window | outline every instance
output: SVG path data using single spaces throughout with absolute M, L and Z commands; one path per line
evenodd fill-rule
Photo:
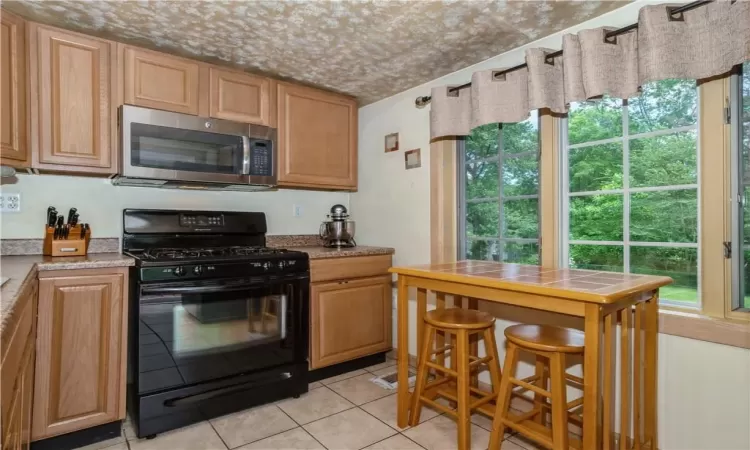
M 608 98 L 571 105 L 562 139 L 562 176 L 563 240 L 562 263 L 577 268 L 672 276 L 675 283 L 660 290 L 660 297 L 665 301 L 694 306 L 699 305 L 698 140 L 697 132 L 698 110 L 697 88 L 694 81 L 664 80 L 644 86 L 641 95 L 626 101 Z
M 738 284 L 734 290 L 733 308 L 750 309 L 750 63 L 745 63 L 742 69 L 737 88 L 735 92 L 738 107 L 732 112 L 738 117 L 733 122 L 736 139 L 734 146 L 738 148 L 732 152 L 738 155 L 739 161 L 735 163 L 735 174 L 739 180 L 737 186 L 742 203 L 739 208 L 739 220 L 735 225 L 738 233 L 732 237 L 742 244 L 741 251 L 734 255 L 733 264 L 737 265 L 735 271 L 735 280 Z
M 458 184 L 459 188 L 459 258 L 534 264 L 539 264 L 539 133 L 538 118 L 535 112 L 527 121 L 511 124 L 490 124 L 475 128 L 465 140 L 459 142 Z

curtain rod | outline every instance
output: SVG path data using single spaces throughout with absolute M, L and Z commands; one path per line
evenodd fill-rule
M 687 11 L 712 3 L 715 0 L 699 0 L 676 7 L 667 7 L 668 13 L 671 17 L 679 20 L 681 18 L 675 16 Z M 605 33 L 604 40 L 613 44 L 615 42 L 610 39 L 619 35 L 627 33 L 638 28 L 638 24 L 635 23 L 628 26 Z M 510 73 L 527 67 L 527 64 L 524 63 L 495 73 L 494 72 L 493 77 L 498 78 Z M 415 101 L 415 106 L 419 108 L 426 106 L 431 100 L 431 96 L 419 96 Z M 562 55 L 564 51 L 560 50 L 546 55 L 545 62 L 551 63 L 551 60 Z M 448 92 L 451 93 L 471 86 L 471 82 L 448 89 Z M 732 0 L 733 4 L 736 0 Z

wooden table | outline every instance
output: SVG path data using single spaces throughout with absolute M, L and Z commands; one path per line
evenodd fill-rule
M 453 263 L 400 267 L 394 267 L 389 271 L 398 275 L 398 427 L 407 427 L 410 394 L 408 389 L 409 345 L 408 288 L 417 287 L 417 341 L 422 339 L 423 316 L 427 308 L 427 290 L 435 292 L 438 309 L 445 306 L 447 294 L 459 298 L 469 298 L 469 308 L 476 308 L 478 299 L 580 317 L 584 319 L 585 340 L 583 398 L 583 435 L 582 448 L 586 450 L 614 449 L 616 349 L 615 342 L 618 320 L 620 324 L 620 363 L 621 391 L 620 430 L 634 437 L 634 443 L 619 448 L 655 449 L 657 441 L 658 289 L 672 282 L 668 277 L 568 269 L 556 269 L 533 266 L 480 261 L 461 261 Z M 438 348 L 445 344 L 437 341 Z

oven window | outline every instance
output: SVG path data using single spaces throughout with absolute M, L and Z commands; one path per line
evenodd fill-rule
M 232 174 L 241 174 L 243 158 L 242 137 L 189 130 L 185 130 L 145 124 L 133 123 L 131 127 L 131 162 L 133 166 L 172 170 Z
M 213 379 L 288 363 L 294 360 L 293 329 L 293 310 L 295 292 L 291 285 L 275 285 L 258 289 L 201 291 L 196 293 L 186 292 L 171 292 L 170 288 L 154 288 L 142 291 L 139 308 L 138 353 L 139 389 L 141 393 Z

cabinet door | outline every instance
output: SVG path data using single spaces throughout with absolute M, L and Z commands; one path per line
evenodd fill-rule
M 311 367 L 315 369 L 390 349 L 392 341 L 391 336 L 392 321 L 391 278 L 389 274 L 370 278 L 313 284 L 311 288 Z
M 40 169 L 116 174 L 115 118 L 112 97 L 111 69 L 114 54 L 112 42 L 58 29 L 29 23 L 31 85 L 31 112 L 32 167 Z
M 4 11 L 0 15 L 0 118 L 0 163 L 15 167 L 29 167 L 27 137 L 26 92 L 26 55 L 24 21 L 20 18 Z
M 278 83 L 278 129 L 279 165 L 278 180 L 280 185 L 354 190 L 357 184 L 357 107 L 355 99 L 306 87 L 283 83 Z
M 270 101 L 271 79 L 249 74 L 212 67 L 210 71 L 210 117 L 247 123 L 251 123 L 269 126 L 271 121 Z
M 32 441 L 112 422 L 119 419 L 124 408 L 126 378 L 124 369 L 126 346 L 125 337 L 126 303 L 123 298 L 126 284 L 125 272 L 40 279 L 32 433 Z
M 123 78 L 124 90 L 124 102 L 133 105 L 195 115 L 199 115 L 199 105 L 201 93 L 199 83 L 201 64 L 194 61 L 132 47 L 124 47 L 124 74 Z

